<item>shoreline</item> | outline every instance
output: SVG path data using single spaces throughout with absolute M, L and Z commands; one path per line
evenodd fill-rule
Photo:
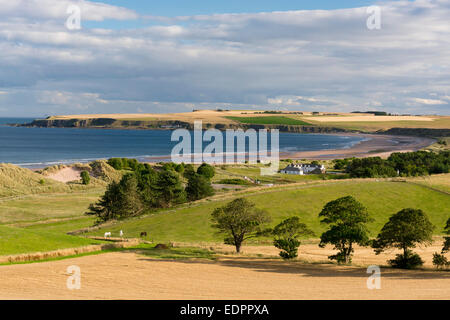
M 391 153 L 398 152 L 410 152 L 419 150 L 433 144 L 436 140 L 431 138 L 427 138 L 412 136 L 401 136 L 372 134 L 350 133 L 341 133 L 323 134 L 320 135 L 348 136 L 365 138 L 364 139 L 347 148 L 339 149 L 325 149 L 309 151 L 292 151 L 284 152 L 280 151 L 280 160 L 290 159 L 297 160 L 330 160 L 356 157 L 360 158 L 369 157 L 378 157 L 387 158 Z M 14 164 L 14 165 L 32 170 L 37 170 L 56 165 L 65 165 L 69 166 L 78 163 L 87 163 L 98 160 L 105 160 L 108 158 L 100 158 L 96 159 L 65 160 L 57 161 L 52 161 L 47 163 L 25 164 Z M 170 156 L 165 155 L 159 156 L 130 156 L 130 158 L 135 158 L 142 162 L 154 163 L 170 161 Z
M 357 157 L 357 158 L 376 157 L 386 158 L 395 152 L 414 152 L 429 146 L 434 143 L 435 143 L 436 139 L 412 136 L 384 135 L 370 134 L 346 133 L 344 134 L 335 134 L 333 135 L 351 136 L 366 137 L 367 139 L 357 143 L 351 147 L 346 149 L 334 149 L 311 151 L 302 151 L 296 152 L 280 153 L 280 159 L 288 159 L 328 160 L 339 159 Z

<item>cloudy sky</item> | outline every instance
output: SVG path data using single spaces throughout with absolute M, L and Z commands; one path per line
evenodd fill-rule
M 328 111 L 381 110 L 401 113 L 424 114 L 450 114 L 450 0 L 382 1 L 340 1 L 248 0 L 244 1 L 178 0 L 155 1 L 139 0 L 82 1 L 60 0 L 0 0 L 0 117 L 13 116 L 39 117 L 56 114 L 139 112 L 183 112 L 198 109 L 226 108 L 231 109 L 307 110 Z M 375 28 L 374 12 L 366 9 L 374 5 L 380 8 L 380 29 Z M 77 29 L 77 12 L 80 8 L 81 29 Z

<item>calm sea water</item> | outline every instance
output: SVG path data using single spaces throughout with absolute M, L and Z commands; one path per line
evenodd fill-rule
M 173 148 L 178 142 L 171 142 L 171 131 L 153 130 L 110 130 L 88 129 L 54 128 L 30 128 L 5 126 L 9 123 L 26 123 L 32 120 L 27 118 L 0 118 L 0 163 L 11 163 L 27 167 L 40 167 L 62 163 L 86 162 L 97 159 L 103 159 L 113 157 L 127 157 L 145 160 L 151 157 L 169 157 Z M 352 136 L 337 136 L 331 135 L 309 134 L 280 133 L 280 152 L 311 151 L 325 149 L 341 149 L 348 148 L 364 139 Z

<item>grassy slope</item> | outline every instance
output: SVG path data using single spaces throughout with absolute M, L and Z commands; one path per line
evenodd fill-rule
M 87 209 L 90 203 L 95 202 L 104 191 L 102 188 L 101 190 L 93 190 L 82 193 L 56 194 L 48 194 L 27 196 L 19 199 L 5 200 L 0 200 L 0 224 L 34 221 L 39 221 L 58 218 L 65 218 L 82 216 Z
M 324 204 L 339 197 L 353 195 L 366 206 L 375 221 L 369 225 L 372 235 L 374 237 L 391 215 L 404 208 L 411 207 L 423 209 L 427 213 L 434 224 L 439 227 L 436 231 L 437 235 L 442 233 L 442 227 L 450 215 L 450 197 L 446 194 L 434 191 L 422 186 L 398 182 L 352 181 L 341 181 L 323 185 L 302 187 L 292 190 L 281 190 L 252 195 L 248 195 L 249 199 L 256 203 L 258 207 L 266 209 L 273 218 L 273 225 L 290 216 L 297 215 L 318 234 L 325 229 L 320 224 L 317 216 Z M 174 210 L 170 210 L 139 219 L 131 220 L 118 224 L 113 227 L 108 227 L 108 231 L 117 232 L 122 229 L 128 237 L 137 237 L 141 231 L 147 231 L 151 240 L 159 241 L 202 242 L 221 241 L 221 237 L 214 234 L 213 230 L 210 226 L 210 215 L 213 209 L 229 201 L 220 201 L 208 202 Z M 92 233 L 99 235 L 105 230 Z
M 100 242 L 84 238 L 71 236 L 65 234 L 60 232 L 45 231 L 41 230 L 37 231 L 33 230 L 28 230 L 14 227 L 0 226 L 0 255 L 20 254 L 23 253 L 49 251 L 61 249 L 78 247 L 100 243 Z
M 411 182 L 423 185 L 450 194 L 450 174 L 440 174 L 438 175 L 426 176 L 420 177 L 408 178 L 407 180 Z

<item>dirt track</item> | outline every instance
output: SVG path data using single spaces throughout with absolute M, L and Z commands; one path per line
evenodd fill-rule
M 299 262 L 289 263 L 278 260 L 254 259 L 239 257 L 222 258 L 217 261 L 198 260 L 194 261 L 162 261 L 131 253 L 119 252 L 43 263 L 7 266 L 0 267 L 0 299 L 396 299 L 448 299 L 450 295 L 450 272 L 418 271 L 404 271 L 388 269 L 382 269 L 381 290 L 368 290 L 366 284 L 368 276 L 365 268 L 345 267 L 323 264 L 303 264 Z M 81 268 L 81 290 L 67 290 L 66 283 L 68 276 L 67 267 L 75 264 Z

